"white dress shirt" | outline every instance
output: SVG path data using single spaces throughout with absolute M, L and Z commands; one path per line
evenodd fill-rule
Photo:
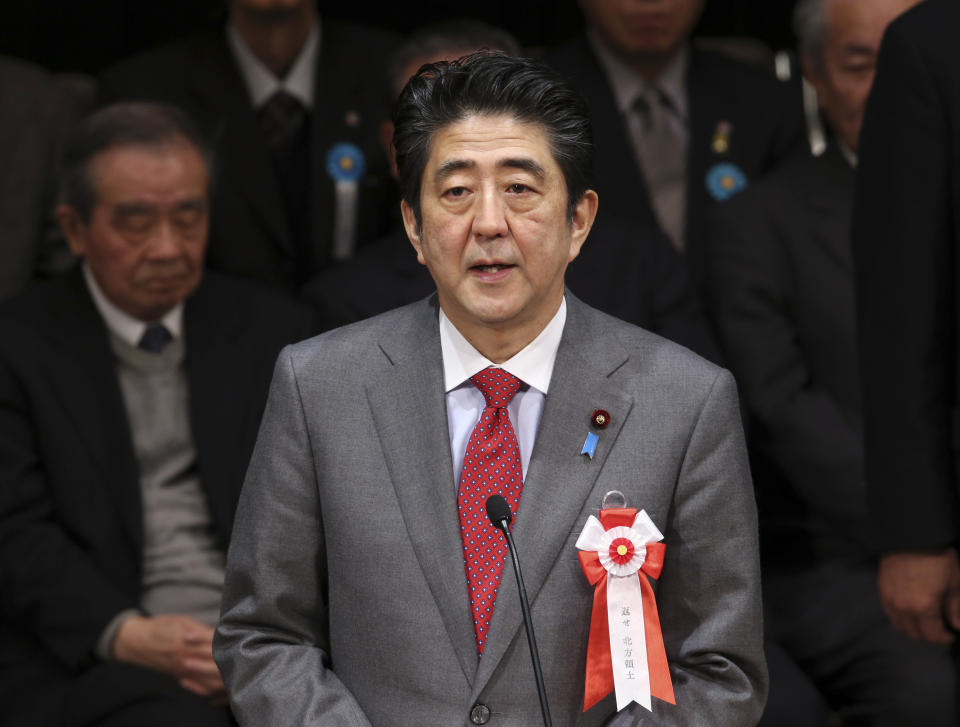
M 689 104 L 687 90 L 687 70 L 689 62 L 689 50 L 685 45 L 669 62 L 654 82 L 648 81 L 622 61 L 606 47 L 599 34 L 592 30 L 587 32 L 589 41 L 611 85 L 618 109 L 623 116 L 627 117 L 634 112 L 634 103 L 652 82 L 669 100 L 669 106 L 672 112 L 668 117 L 676 133 L 686 143 L 689 139 Z
M 83 275 L 96 307 L 109 330 L 123 341 L 136 348 L 148 326 L 147 322 L 137 319 L 116 306 L 106 297 L 88 266 L 83 264 Z M 184 303 L 180 302 L 157 321 L 148 322 L 164 324 L 174 340 L 178 339 L 182 336 Z
M 248 88 L 253 107 L 259 109 L 276 91 L 283 90 L 293 96 L 308 109 L 312 109 L 314 100 L 314 82 L 317 56 L 320 40 L 320 20 L 317 18 L 303 46 L 285 78 L 279 79 L 253 53 L 232 24 L 227 27 L 228 44 L 242 76 Z
M 439 316 L 440 336 L 445 383 L 447 414 L 455 483 L 458 487 L 463 459 L 469 438 L 485 407 L 485 397 L 470 381 L 470 377 L 490 366 L 502 368 L 522 380 L 524 384 L 508 405 L 508 414 L 517 436 L 520 451 L 522 471 L 525 479 L 566 318 L 566 303 L 563 299 L 558 310 L 552 319 L 536 338 L 511 358 L 501 364 L 495 364 L 476 350 L 441 311 Z

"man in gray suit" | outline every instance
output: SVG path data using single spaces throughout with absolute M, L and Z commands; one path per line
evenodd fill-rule
M 564 271 L 587 237 L 597 209 L 597 194 L 587 187 L 592 148 L 584 103 L 553 73 L 534 62 L 484 52 L 425 68 L 408 83 L 394 111 L 404 224 L 418 257 L 436 281 L 437 295 L 284 350 L 276 367 L 270 399 L 237 514 L 215 651 L 237 717 L 243 725 L 534 725 L 541 720 L 516 590 L 503 570 L 504 539 L 478 511 L 489 492 L 504 494 L 516 515 L 513 531 L 524 569 L 554 725 L 749 725 L 758 718 L 765 698 L 755 511 L 732 376 L 675 344 L 589 308 L 564 289 Z M 644 509 L 663 536 L 665 559 L 655 595 L 676 704 L 653 698 L 650 711 L 634 702 L 618 710 L 613 693 L 584 710 L 584 679 L 594 591 L 578 564 L 578 537 L 607 492 L 621 490 L 630 506 Z M 487 481 L 481 461 L 492 448 L 499 455 L 485 464 L 500 473 L 496 482 Z M 490 391 L 491 379 L 507 391 Z

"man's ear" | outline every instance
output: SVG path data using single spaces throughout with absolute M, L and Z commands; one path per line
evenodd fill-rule
M 84 257 L 87 249 L 87 241 L 88 227 L 74 207 L 64 204 L 59 204 L 55 210 L 55 217 L 72 253 L 78 257 Z
M 394 124 L 390 121 L 383 121 L 380 125 L 378 131 L 380 143 L 387 157 L 389 163 L 391 176 L 395 179 L 399 179 L 398 169 L 396 163 L 396 151 L 393 145 L 393 140 Z
M 570 224 L 571 239 L 568 263 L 576 258 L 585 242 L 596 217 L 598 206 L 598 194 L 593 190 L 588 188 L 576 205 Z
M 401 213 L 404 225 L 408 238 L 417 254 L 418 263 L 426 265 L 421 243 L 421 231 L 420 226 L 417 222 L 413 209 L 405 200 L 401 200 Z

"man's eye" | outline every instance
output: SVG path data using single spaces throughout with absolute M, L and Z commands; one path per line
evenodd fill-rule
M 131 213 L 118 215 L 117 220 L 118 227 L 133 233 L 142 233 L 147 231 L 151 228 L 155 221 L 155 215 L 147 212 L 135 212 Z
M 516 183 L 509 186 L 508 189 L 509 192 L 515 194 L 521 194 L 525 192 L 529 191 L 530 188 L 524 184 Z
M 203 222 L 205 212 L 201 209 L 192 207 L 178 210 L 173 217 L 174 224 L 181 229 L 190 229 L 194 228 Z
M 445 193 L 446 196 L 457 197 L 462 197 L 467 193 L 467 189 L 463 187 L 455 187 L 448 189 Z

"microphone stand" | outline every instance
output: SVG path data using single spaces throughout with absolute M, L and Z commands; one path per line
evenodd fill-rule
M 522 578 L 518 556 L 509 526 L 509 520 L 502 519 L 497 524 L 498 528 L 502 530 L 506 537 L 518 585 L 521 606 L 534 673 L 543 721 L 545 727 L 553 727 L 548 706 L 542 672 L 525 586 Z

